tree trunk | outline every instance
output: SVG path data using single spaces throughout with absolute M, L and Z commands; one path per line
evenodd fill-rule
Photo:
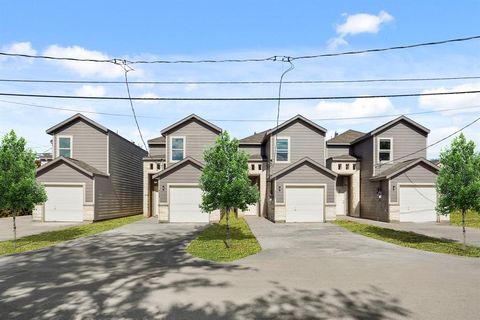
M 463 244 L 462 246 L 463 250 L 466 250 L 466 237 L 465 220 L 466 210 L 464 209 L 462 209 L 462 224 L 463 240 Z
M 226 244 L 227 248 L 230 248 L 231 246 L 230 232 L 229 219 L 229 208 L 227 208 L 226 211 Z
M 13 243 L 14 249 L 16 249 L 16 211 L 15 209 L 11 212 L 13 212 L 13 232 L 14 236 Z

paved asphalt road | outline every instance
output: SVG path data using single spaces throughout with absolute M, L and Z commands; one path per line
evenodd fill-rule
M 21 237 L 30 235 L 37 234 L 44 232 L 56 230 L 64 228 L 71 226 L 82 224 L 84 222 L 36 222 L 32 221 L 32 215 L 22 216 L 16 218 L 17 232 L 17 237 Z M 13 218 L 9 217 L 10 218 L 0 218 L 0 241 L 9 240 L 13 239 Z
M 456 257 L 425 252 L 399 247 L 356 235 L 330 224 L 274 224 L 259 218 L 249 217 L 248 221 L 264 249 L 261 253 L 230 264 L 217 264 L 194 258 L 184 252 L 184 248 L 201 228 L 193 225 L 158 224 L 153 220 L 146 220 L 108 232 L 35 252 L 0 258 L 0 319 L 267 319 L 477 319 L 480 312 L 480 259 Z

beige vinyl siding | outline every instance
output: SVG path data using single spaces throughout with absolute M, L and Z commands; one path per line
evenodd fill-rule
M 402 121 L 389 128 L 382 132 L 375 135 L 375 141 L 374 145 L 375 155 L 375 164 L 378 164 L 378 142 L 380 138 L 392 138 L 392 142 L 393 152 L 392 157 L 395 162 L 383 164 L 379 167 L 376 167 L 375 174 L 376 175 L 389 168 L 394 164 L 411 159 L 422 157 L 426 158 L 426 149 L 418 152 L 417 151 L 426 147 L 427 137 L 425 133 L 418 130 L 418 129 L 407 123 Z M 399 158 L 403 158 L 396 162 L 395 160 Z M 414 152 L 417 153 L 409 155 Z
M 275 134 L 279 137 L 290 137 L 290 163 L 275 163 L 275 150 L 273 150 L 271 170 L 271 175 L 279 171 L 301 159 L 307 157 L 325 166 L 325 138 L 324 133 L 314 129 L 312 127 L 301 122 L 295 122 Z M 271 140 L 274 145 L 275 143 L 275 138 L 273 135 Z
M 385 212 L 386 203 L 385 199 L 387 199 L 388 186 L 383 186 L 381 182 L 372 182 L 369 180 L 373 175 L 373 138 L 371 137 L 353 146 L 352 151 L 353 155 L 361 159 L 360 182 L 360 216 L 364 218 L 386 221 L 388 220 L 387 212 Z M 383 187 L 384 196 L 380 202 L 378 198 L 377 193 L 379 187 Z
M 109 140 L 110 144 L 109 148 L 110 158 L 110 178 L 99 177 L 95 177 L 96 197 L 95 211 L 97 220 L 107 219 L 115 217 L 138 214 L 143 211 L 143 159 L 147 154 L 147 152 L 114 133 L 109 132 Z
M 261 156 L 262 154 L 262 147 L 259 145 L 251 145 L 245 146 L 247 145 L 243 145 L 238 149 L 245 152 L 251 156 L 256 156 L 257 158 Z M 264 155 L 264 152 L 263 153 Z
M 328 146 L 327 144 L 327 158 L 344 155 L 349 155 L 350 150 L 349 146 Z
M 329 203 L 334 203 L 335 180 L 335 176 L 329 174 L 307 163 L 291 171 L 286 173 L 282 175 L 275 180 L 275 203 L 284 203 L 285 188 L 284 185 L 285 183 L 298 184 L 327 184 L 326 195 L 326 201 Z M 277 191 L 279 186 L 281 186 L 281 191 Z
M 93 178 L 62 162 L 60 162 L 47 168 L 40 172 L 36 179 L 40 182 L 43 183 L 85 183 L 86 189 L 86 197 L 85 202 L 93 202 Z
M 399 190 L 398 183 L 413 183 L 420 184 L 425 183 L 430 184 L 435 183 L 437 178 L 437 174 L 430 168 L 424 164 L 420 163 L 406 172 L 400 174 L 390 179 L 390 202 L 397 202 L 397 197 Z
M 72 158 L 84 161 L 90 165 L 103 172 L 108 173 L 107 157 L 108 159 L 107 150 L 107 134 L 101 131 L 80 119 L 65 126 L 59 131 L 55 133 L 54 138 L 55 143 L 54 148 L 54 158 L 58 157 L 57 144 L 56 144 L 58 136 L 72 136 L 72 145 L 73 151 Z
M 165 157 L 165 145 L 151 145 L 149 146 L 150 156 L 153 157 Z
M 159 195 L 161 203 L 167 203 L 167 185 L 171 183 L 179 183 L 198 184 L 201 174 L 201 170 L 196 166 L 190 163 L 186 163 L 180 167 L 176 168 L 171 171 L 167 173 L 159 179 Z
M 218 134 L 209 127 L 202 123 L 195 120 L 191 120 L 177 127 L 166 136 L 167 142 L 167 154 L 166 160 L 167 166 L 173 164 L 170 160 L 171 157 L 170 142 L 171 137 L 185 137 L 185 157 L 190 157 L 203 162 L 203 152 L 215 143 Z

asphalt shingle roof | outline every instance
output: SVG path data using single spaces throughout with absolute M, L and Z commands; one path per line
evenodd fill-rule
M 265 131 L 260 132 L 244 138 L 239 140 L 239 143 L 242 144 L 261 144 L 261 143 L 269 130 L 265 130 Z
M 151 139 L 146 142 L 149 144 L 165 144 L 165 140 L 166 141 L 164 136 L 159 136 L 161 137 L 158 137 Z
M 364 133 L 359 131 L 353 130 L 350 129 L 328 140 L 327 139 L 327 144 L 349 144 L 359 138 L 366 134 Z

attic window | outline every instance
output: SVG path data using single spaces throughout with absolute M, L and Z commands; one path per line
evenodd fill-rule
M 392 157 L 392 139 L 390 138 L 381 138 L 379 139 L 378 148 L 378 158 L 379 162 L 386 162 L 391 161 Z
M 69 158 L 73 157 L 72 156 L 72 137 L 68 137 L 60 136 L 58 138 L 58 155 L 61 156 Z

